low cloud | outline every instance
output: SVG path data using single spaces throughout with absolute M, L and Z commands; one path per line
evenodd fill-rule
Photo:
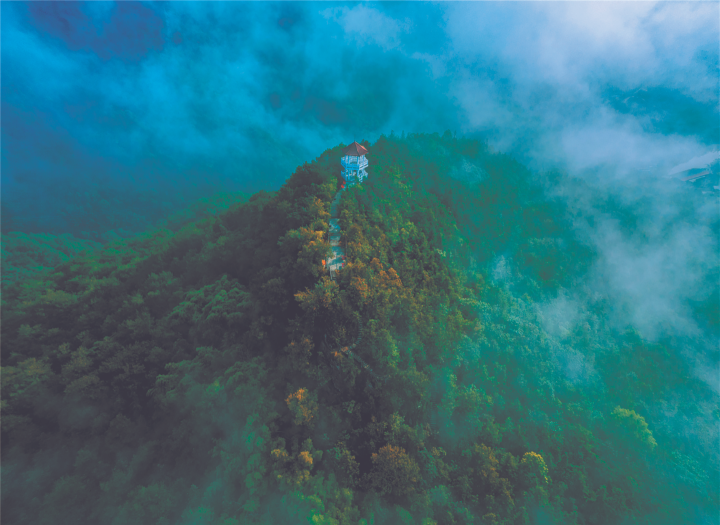
M 570 333 L 577 323 L 581 318 L 580 305 L 579 301 L 571 298 L 565 292 L 561 292 L 556 298 L 545 304 L 538 304 L 537 308 L 540 320 L 545 331 L 552 336 L 557 338 L 561 338 Z
M 161 3 L 134 12 L 148 29 L 145 44 L 133 48 L 131 32 L 122 30 L 129 6 L 83 4 L 55 7 L 8 4 L 2 19 L 2 108 L 3 228 L 61 232 L 70 227 L 61 213 L 81 213 L 88 186 L 127 192 L 155 192 L 151 200 L 166 202 L 162 214 L 201 194 L 223 189 L 252 191 L 277 188 L 294 169 L 332 145 L 357 139 L 375 140 L 381 133 L 452 131 L 486 139 L 495 149 L 513 154 L 534 169 L 561 168 L 588 182 L 591 196 L 569 187 L 551 189 L 595 220 L 577 223 L 579 235 L 600 254 L 591 274 L 597 290 L 616 301 L 619 311 L 650 334 L 665 326 L 694 331 L 687 300 L 702 296 L 701 278 L 713 266 L 715 243 L 711 209 L 701 204 L 681 223 L 676 189 L 666 185 L 667 172 L 716 151 L 720 133 L 718 114 L 718 52 L 720 8 L 716 3 L 484 3 L 339 5 L 294 3 Z M 604 198 L 639 206 L 634 212 L 646 239 L 621 229 L 594 203 Z M 454 176 L 471 179 L 483 176 L 467 163 Z M 500 265 L 495 268 L 498 280 L 507 278 Z
M 346 36 L 353 38 L 359 44 L 375 43 L 385 50 L 400 46 L 400 35 L 409 31 L 412 26 L 411 21 L 407 18 L 403 20 L 397 20 L 376 9 L 361 4 L 351 8 L 331 8 L 321 12 L 321 15 L 340 24 Z

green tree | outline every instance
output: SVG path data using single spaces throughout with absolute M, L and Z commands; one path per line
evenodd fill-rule
M 639 443 L 647 449 L 652 451 L 657 445 L 657 444 L 644 418 L 632 410 L 624 409 L 618 406 L 613 409 L 611 415 L 612 421 L 625 437 Z
M 373 470 L 370 476 L 370 482 L 372 487 L 381 494 L 391 494 L 397 496 L 407 496 L 415 493 L 420 479 L 420 469 L 414 459 L 410 457 L 403 448 L 388 444 L 372 455 Z

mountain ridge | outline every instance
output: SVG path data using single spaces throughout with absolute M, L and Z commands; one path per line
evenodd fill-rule
M 176 232 L 158 229 L 77 257 L 40 276 L 15 285 L 3 294 L 3 511 L 9 523 L 291 523 L 532 523 L 539 519 L 568 523 L 605 523 L 627 519 L 666 524 L 714 509 L 718 501 L 701 463 L 718 465 L 708 442 L 693 451 L 693 439 L 672 432 L 655 400 L 679 395 L 696 406 L 698 422 L 708 426 L 715 394 L 694 378 L 683 353 L 693 341 L 674 336 L 651 343 L 631 327 L 618 331 L 607 322 L 607 305 L 589 300 L 578 307 L 578 321 L 556 335 L 545 329 L 537 309 L 561 291 L 579 287 L 595 255 L 568 226 L 573 211 L 547 197 L 536 177 L 508 156 L 491 153 L 484 143 L 445 134 L 382 137 L 372 146 L 367 181 L 345 190 L 337 209 L 347 262 L 332 280 L 327 269 L 333 200 L 340 186 L 340 145 L 298 168 L 278 192 L 260 192 L 216 215 L 186 225 Z M 464 161 L 478 166 L 483 179 L 464 181 L 451 176 Z M 382 388 L 372 382 L 373 374 L 387 378 Z M 372 371 L 352 363 L 354 355 Z

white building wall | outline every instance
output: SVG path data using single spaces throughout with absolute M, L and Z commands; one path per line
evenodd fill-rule
M 344 169 L 342 173 L 343 176 L 348 183 L 362 182 L 367 176 L 366 167 L 368 166 L 368 162 L 365 156 L 342 156 L 341 163 Z

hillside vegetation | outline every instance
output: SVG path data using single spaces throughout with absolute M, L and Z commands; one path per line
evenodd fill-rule
M 610 325 L 611 303 L 584 291 L 582 284 L 597 255 L 570 225 L 584 212 L 546 194 L 546 184 L 570 184 L 562 174 L 535 175 L 508 156 L 493 153 L 481 142 L 441 135 L 384 136 L 370 146 L 369 180 L 342 193 L 340 217 L 348 262 L 333 282 L 325 269 L 330 204 L 339 187 L 341 145 L 298 168 L 278 192 L 261 192 L 216 214 L 174 230 L 161 228 L 53 263 L 53 269 L 17 282 L 3 291 L 2 402 L 2 503 L 4 523 L 169 524 L 525 524 L 702 523 L 718 513 L 717 394 L 697 378 L 687 353 L 718 332 L 717 309 L 711 299 L 695 306 L 703 335 L 695 339 L 670 334 L 648 342 L 634 327 Z M 372 368 L 374 376 L 343 352 L 363 335 L 353 351 Z M 569 290 L 574 290 L 574 315 L 563 313 Z

